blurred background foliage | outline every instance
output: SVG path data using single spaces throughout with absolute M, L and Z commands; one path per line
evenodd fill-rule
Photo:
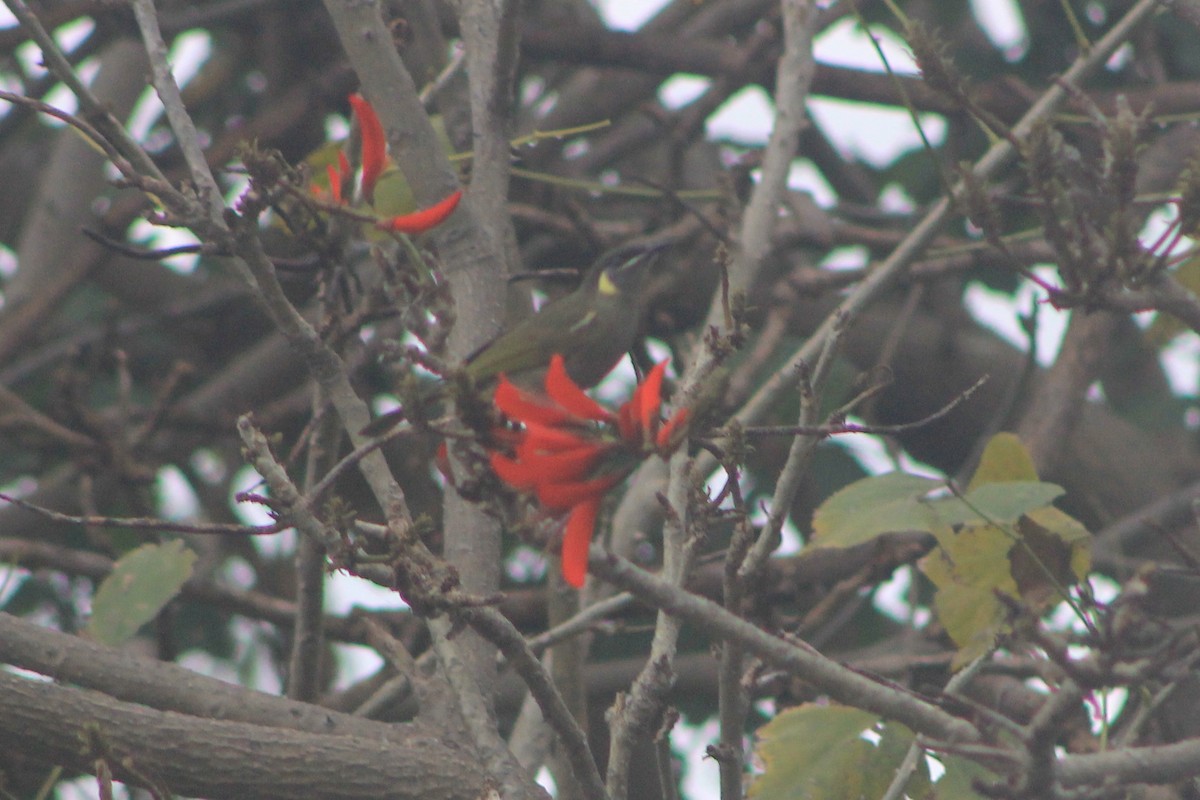
M 818 503 L 856 479 L 900 466 L 959 479 L 970 475 L 985 440 L 1002 429 L 1030 435 L 1035 397 L 1055 380 L 1058 341 L 1070 315 L 1105 318 L 1073 390 L 1071 423 L 1035 447 L 1041 477 L 1067 488 L 1064 506 L 1096 535 L 1096 570 L 1119 585 L 1140 561 L 1177 560 L 1171 541 L 1196 546 L 1190 506 L 1199 472 L 1196 331 L 1085 302 L 1072 310 L 1052 308 L 1026 271 L 1057 285 L 1060 254 L 1044 234 L 1044 205 L 1015 167 L 987 187 L 990 232 L 957 216 L 894 292 L 854 321 L 825 400 L 832 411 L 884 375 L 890 384 L 853 411 L 868 424 L 894 424 L 925 418 L 987 373 L 986 387 L 943 419 L 898 436 L 831 439 L 822 446 L 791 511 L 781 558 L 774 559 L 748 613 L 768 628 L 798 630 L 825 654 L 919 688 L 943 682 L 952 650 L 936 626 L 916 627 L 931 591 L 911 565 L 930 545 L 918 534 L 804 560 L 796 555 Z M 248 411 L 294 455 L 313 421 L 307 370 L 216 255 L 196 251 L 159 260 L 135 253 L 195 243 L 186 232 L 150 227 L 145 197 L 120 185 L 87 144 L 54 120 L 12 103 L 0 105 L 0 289 L 0 488 L 64 514 L 236 522 L 249 512 L 231 498 L 255 483 L 242 462 L 233 420 Z M 644 349 L 685 359 L 720 281 L 717 235 L 730 237 L 760 165 L 779 46 L 776 3 L 760 0 L 670 2 L 636 30 L 618 30 L 583 0 L 529 0 L 523 5 L 516 134 L 531 138 L 514 144 L 510 209 L 524 269 L 547 277 L 512 283 L 512 315 L 528 312 L 530 287 L 550 297 L 572 287 L 572 274 L 614 243 L 665 230 L 680 237 L 654 287 Z M 963 162 L 973 160 L 1132 4 L 1123 1 L 997 3 L 912 0 L 896 5 L 924 27 L 976 106 L 971 109 L 919 82 L 890 3 L 831 3 L 822 14 L 812 107 L 766 266 L 745 300 L 751 338 L 734 360 L 725 409 L 734 410 L 821 322 L 843 293 L 901 240 Z M 357 86 L 322 4 L 305 0 L 166 2 L 158 4 L 175 65 L 187 73 L 184 98 L 230 200 L 246 185 L 238 160 L 250 144 L 300 166 L 350 133 L 347 97 Z M 1171 201 L 1197 148 L 1200 55 L 1194 18 L 1163 10 L 1137 33 L 1055 118 L 1062 180 L 1082 217 L 1121 208 L 1152 243 L 1178 214 Z M 286 681 L 294 537 L 186 536 L 198 556 L 192 580 L 137 641 L 144 650 L 270 689 Z M 294 303 L 323 310 L 363 393 L 387 408 L 406 365 L 389 357 L 405 326 L 382 298 L 369 242 L 335 250 L 276 221 L 264 236 Z M 52 521 L 21 507 L 2 505 L 0 520 L 0 608 L 69 631 L 82 629 L 94 587 L 123 553 L 159 537 L 146 531 Z M 82 74 L 174 179 L 183 177 L 181 154 L 150 93 L 132 19 L 122 5 L 92 0 L 33 3 Z M 428 103 L 469 181 L 471 137 L 454 14 L 436 0 L 395 0 L 387 4 L 397 45 L 418 86 L 436 85 Z M 590 686 L 594 735 L 603 738 L 603 711 L 641 665 L 651 616 L 634 610 L 593 646 Z M 0 29 L 0 88 L 73 111 L 71 95 L 39 65 L 37 51 L 12 22 Z M 366 604 L 416 654 L 427 644 L 421 626 L 388 595 L 363 595 L 339 578 L 327 633 L 335 644 L 366 642 L 348 604 Z M 389 446 L 387 454 L 414 510 L 439 526 L 441 485 L 431 459 L 436 442 L 416 435 Z M 545 626 L 540 554 L 513 539 L 503 611 L 530 634 Z M 1138 114 L 1136 203 L 1104 191 L 1105 148 L 1114 135 L 1119 96 Z M 674 700 L 692 722 L 715 713 L 715 668 L 703 637 L 689 638 Z M 360 648 L 355 658 L 329 659 L 329 705 L 351 710 L 394 673 Z M 790 439 L 755 437 L 740 477 L 754 523 L 761 522 Z M 1155 612 L 1175 618 L 1195 613 L 1196 586 L 1164 572 L 1151 588 Z M 765 712 L 806 699 L 810 688 L 765 672 L 752 687 Z M 694 588 L 716 597 L 728 531 L 715 530 Z M 339 500 L 368 518 L 380 516 L 365 489 L 349 476 L 337 488 Z M 502 689 L 500 713 L 510 720 L 521 695 L 514 680 Z M 870 45 L 864 22 L 887 52 L 890 76 Z M 655 532 L 647 530 L 641 560 L 656 564 Z M 980 14 L 986 5 L 1009 10 L 1008 27 Z M 777 424 L 795 422 L 795 399 L 774 411 Z M 601 393 L 618 394 L 633 378 L 626 368 Z M 915 137 L 909 110 L 921 121 L 932 150 Z M 1008 253 L 989 245 L 987 233 L 1004 238 Z M 1131 523 L 1150 512 L 1156 527 Z

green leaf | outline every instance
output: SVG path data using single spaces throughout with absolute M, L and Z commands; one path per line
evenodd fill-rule
M 906 757 L 915 738 L 908 728 L 896 722 L 884 722 L 880 727 L 880 740 L 877 746 L 875 763 L 886 765 L 896 764 L 891 772 L 884 769 L 876 768 L 869 770 L 868 783 L 865 796 L 869 798 L 879 798 L 885 795 L 896 776 L 895 771 Z M 902 796 L 914 800 L 933 800 L 934 796 L 927 760 L 923 751 L 918 758 L 916 767 L 903 788 Z
M 989 523 L 1010 524 L 1028 512 L 1046 507 L 1064 491 L 1060 486 L 1036 481 L 1012 481 L 979 485 L 960 497 L 954 496 L 926 499 L 929 492 L 943 488 L 945 482 L 898 472 L 858 480 L 833 494 L 814 513 L 811 546 L 846 548 L 864 543 L 886 533 L 908 530 L 921 530 L 933 533 L 946 525 L 981 524 Z
M 102 582 L 93 599 L 91 616 L 87 630 L 93 639 L 104 644 L 117 645 L 132 637 L 140 627 L 151 620 L 178 592 L 191 575 L 196 553 L 184 547 L 182 540 L 174 540 L 161 544 L 146 544 L 130 552 L 117 561 L 111 574 Z
M 854 800 L 867 796 L 880 796 L 875 787 L 888 785 L 906 750 L 905 741 L 911 742 L 912 734 L 900 725 L 888 724 L 878 747 L 863 738 L 864 731 L 877 729 L 878 717 L 868 712 L 841 706 L 821 706 L 806 704 L 783 712 L 759 731 L 758 755 L 766 767 L 764 771 L 752 784 L 749 795 L 756 800 Z M 920 769 L 911 783 L 920 785 Z
M 1085 577 L 1090 566 L 1090 536 L 1079 523 L 1050 504 L 1064 492 L 1060 486 L 1038 481 L 1032 459 L 1016 435 L 1001 433 L 990 440 L 966 493 L 928 497 L 944 483 L 899 472 L 860 480 L 835 493 L 814 513 L 812 547 L 851 547 L 887 533 L 904 530 L 924 530 L 936 536 L 939 547 L 922 560 L 920 567 L 937 588 L 933 606 L 940 621 L 959 649 L 952 664 L 957 668 L 990 651 L 999 635 L 1010 629 L 998 592 L 1021 602 L 1038 613 L 1065 598 L 1066 589 Z
M 997 777 L 975 762 L 956 756 L 941 754 L 938 757 L 946 770 L 934 787 L 936 800 L 982 800 L 987 796 L 975 791 L 972 785 L 975 780 L 993 784 Z
M 848 485 L 831 496 L 814 513 L 811 546 L 846 548 L 866 542 L 883 534 L 903 530 L 928 530 L 930 526 L 929 511 L 919 500 L 925 495 L 943 485 L 940 481 L 899 472 L 865 478 Z
M 1054 484 L 1032 481 L 1010 481 L 984 484 L 969 491 L 965 495 L 942 498 L 928 503 L 941 523 L 949 525 L 978 524 L 982 523 L 1011 524 L 1025 514 L 1049 506 L 1052 501 L 1065 493 L 1062 488 Z

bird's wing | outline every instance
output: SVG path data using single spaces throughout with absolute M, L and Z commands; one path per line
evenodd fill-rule
M 553 351 L 553 342 L 543 341 L 544 337 L 536 336 L 529 324 L 537 315 L 520 323 L 515 327 L 499 336 L 480 348 L 466 360 L 466 371 L 478 383 L 505 373 L 510 375 L 547 366 Z

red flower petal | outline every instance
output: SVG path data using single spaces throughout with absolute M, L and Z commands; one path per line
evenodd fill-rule
M 450 462 L 447 443 L 444 441 L 438 444 L 435 456 L 435 465 L 438 470 L 450 485 L 455 485 L 451 462 Z
M 518 452 L 518 460 L 528 473 L 535 476 L 535 485 L 539 486 L 579 481 L 591 472 L 604 453 L 603 449 L 593 446 L 589 446 L 555 452 L 529 454 Z
M 523 429 L 518 430 L 501 424 L 493 426 L 489 433 L 488 450 L 503 450 L 510 451 L 514 449 L 523 441 L 525 434 Z
M 598 442 L 569 428 L 544 425 L 536 422 L 525 421 L 526 428 L 518 447 L 518 455 L 560 452 L 580 448 L 599 448 Z
M 603 449 L 596 447 L 589 447 L 555 454 L 545 458 L 546 465 L 554 469 L 553 478 L 557 481 L 566 481 L 577 480 L 590 473 L 603 454 Z
M 522 390 L 501 374 L 494 393 L 493 403 L 509 418 L 522 422 L 534 422 L 554 426 L 570 420 L 570 415 L 564 410 L 556 406 L 545 403 L 541 399 Z
M 329 186 L 329 194 L 336 203 L 341 204 L 343 201 L 341 191 L 341 175 L 333 164 L 327 164 L 326 169 Z
M 462 195 L 462 190 L 457 190 L 431 207 L 408 214 L 400 215 L 387 220 L 382 220 L 377 223 L 377 227 L 389 231 L 410 234 L 422 233 L 436 227 L 448 218 L 458 205 Z
M 597 501 L 624 476 L 615 473 L 590 480 L 559 483 L 539 483 L 534 487 L 539 501 L 543 507 L 555 511 L 563 511 L 589 500 Z
M 657 418 L 661 404 L 661 388 L 667 362 L 663 361 L 655 365 L 642 383 L 635 390 L 634 398 L 637 408 L 638 420 L 644 433 L 652 430 L 652 426 L 658 422 Z
M 634 406 L 633 401 L 628 401 L 619 408 L 618 415 L 618 431 L 622 440 L 628 443 L 632 443 L 636 446 L 640 446 L 641 441 L 637 424 L 634 412 Z
M 547 395 L 567 411 L 580 418 L 598 421 L 613 421 L 613 414 L 587 395 L 569 376 L 566 370 L 563 355 L 554 353 L 545 377 L 544 384 Z
M 491 453 L 489 459 L 492 469 L 504 482 L 517 489 L 524 490 L 532 489 L 538 482 L 541 476 L 536 467 L 530 465 L 524 461 L 511 458 L 500 453 Z
M 363 197 L 369 202 L 373 203 L 375 185 L 384 168 L 386 161 L 386 137 L 378 116 L 369 102 L 359 94 L 352 94 L 348 97 L 359 126 L 362 144 L 362 180 L 361 185 Z
M 677 410 L 658 432 L 655 443 L 656 447 L 661 453 L 665 454 L 674 449 L 678 442 L 676 435 L 681 440 L 689 418 L 689 409 L 685 408 Z
M 576 588 L 582 587 L 586 579 L 588 552 L 600 506 L 600 499 L 596 498 L 578 504 L 573 507 L 567 520 L 561 554 L 562 574 L 567 583 Z

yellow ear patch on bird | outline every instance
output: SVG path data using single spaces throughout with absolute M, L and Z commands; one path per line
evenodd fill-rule
M 601 273 L 598 283 L 598 290 L 600 294 L 610 296 L 619 294 L 619 289 L 613 282 L 609 276 L 607 270 Z

